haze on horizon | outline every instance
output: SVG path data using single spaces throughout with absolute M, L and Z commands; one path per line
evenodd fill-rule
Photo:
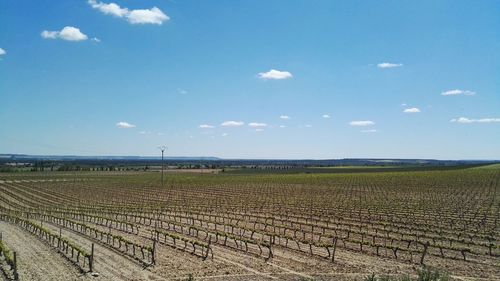
M 416 2 L 372 1 L 355 2 L 351 1 L 172 1 L 90 0 L 68 1 L 45 0 L 41 1 L 0 1 L 0 153 L 51 155 L 158 155 L 157 145 L 168 145 L 168 156 L 211 156 L 224 158 L 307 159 L 358 158 L 496 159 L 500 159 L 500 24 L 499 1 L 420 1 Z

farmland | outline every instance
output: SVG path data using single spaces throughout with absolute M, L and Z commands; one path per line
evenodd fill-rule
M 439 268 L 458 280 L 493 280 L 500 277 L 500 166 L 491 166 L 447 169 L 396 169 L 392 168 L 354 169 L 319 169 L 294 173 L 277 171 L 249 172 L 235 170 L 211 173 L 167 172 L 163 185 L 158 172 L 30 172 L 0 174 L 0 229 L 4 254 L 0 261 L 6 278 L 13 278 L 13 271 L 9 265 L 13 251 L 17 253 L 17 272 L 22 280 L 84 280 L 91 279 L 114 280 L 184 280 L 191 278 L 200 280 L 363 280 L 369 274 L 386 275 L 413 274 L 424 265 Z

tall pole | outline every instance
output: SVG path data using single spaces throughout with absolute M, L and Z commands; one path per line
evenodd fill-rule
M 161 151 L 162 158 L 161 159 L 161 185 L 163 189 L 164 183 L 163 179 L 164 177 L 164 151 L 168 148 L 165 146 L 160 146 L 159 148 Z
M 90 272 L 93 272 L 93 268 L 94 254 L 94 243 L 92 243 L 91 248 L 91 255 L 89 261 L 89 268 Z
M 162 165 L 161 178 L 162 188 L 164 184 L 163 183 L 164 167 L 164 151 L 162 148 Z

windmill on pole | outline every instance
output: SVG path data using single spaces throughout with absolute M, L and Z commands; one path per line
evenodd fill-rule
M 160 146 L 157 148 L 161 150 L 161 166 L 162 164 L 161 172 L 161 185 L 163 188 L 164 184 L 164 180 L 163 182 L 164 174 L 164 153 L 166 149 L 167 151 L 168 147 L 163 145 L 164 146 Z

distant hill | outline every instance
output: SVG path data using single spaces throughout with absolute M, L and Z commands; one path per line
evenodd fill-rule
M 183 156 L 181 157 L 169 156 L 164 158 L 166 163 L 173 164 L 183 164 L 187 163 L 194 164 L 199 164 L 208 162 L 212 164 L 228 166 L 245 166 L 260 165 L 258 166 L 273 165 L 300 166 L 302 167 L 309 166 L 439 166 L 470 165 L 494 163 L 500 163 L 500 160 L 446 160 L 424 159 L 409 159 L 357 158 L 331 159 L 226 159 L 208 156 Z M 33 163 L 42 161 L 53 162 L 67 162 L 91 164 L 106 163 L 142 165 L 156 164 L 160 162 L 161 156 L 88 156 L 66 155 L 38 155 L 16 154 L 0 154 L 0 164 L 14 162 Z
M 161 156 L 88 156 L 66 155 L 38 155 L 16 154 L 0 154 L 0 161 L 4 161 L 7 159 L 19 161 L 26 160 L 35 160 L 58 161 L 67 161 L 90 160 L 121 160 L 119 161 L 128 160 L 134 161 L 141 160 L 155 160 L 153 161 L 161 160 Z M 203 156 L 199 157 L 183 157 L 165 156 L 164 159 L 167 160 L 193 160 L 210 161 L 221 160 L 220 158 L 214 157 L 207 157 Z

